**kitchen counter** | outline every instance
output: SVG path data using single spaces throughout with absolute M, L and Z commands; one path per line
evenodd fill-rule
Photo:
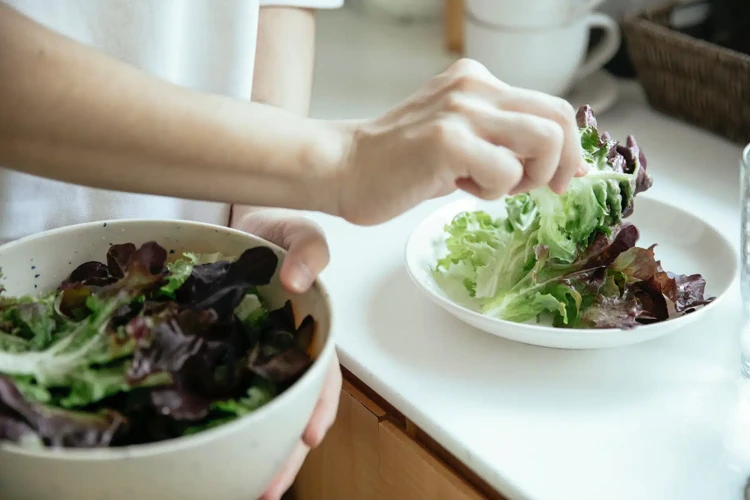
M 433 304 L 410 282 L 403 265 L 404 244 L 411 230 L 434 209 L 463 195 L 457 194 L 424 204 L 385 224 L 363 229 L 320 214 L 311 215 L 326 229 L 333 261 L 322 277 L 332 293 L 340 363 L 499 492 L 511 499 L 558 500 L 669 500 L 739 499 L 750 467 L 750 449 L 729 424 L 739 418 L 737 390 L 740 304 L 736 285 L 731 296 L 705 320 L 667 337 L 631 347 L 594 351 L 570 351 L 541 348 L 507 341 L 468 327 Z M 369 117 L 383 112 L 455 59 L 443 52 L 440 26 L 366 21 L 346 9 L 319 14 L 318 54 L 312 110 L 315 117 L 334 118 Z M 622 82 L 619 104 L 599 117 L 599 124 L 620 140 L 634 133 L 645 152 L 656 184 L 649 193 L 697 212 L 739 246 L 738 146 L 650 110 L 637 84 Z M 750 435 L 750 411 L 746 429 Z

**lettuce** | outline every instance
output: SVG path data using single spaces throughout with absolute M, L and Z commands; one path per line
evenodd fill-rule
M 166 250 L 152 241 L 137 247 L 130 243 L 110 246 L 105 262 L 81 263 L 54 292 L 37 297 L 0 297 L 0 438 L 26 446 L 79 447 L 129 445 L 172 438 L 210 428 L 255 411 L 291 385 L 310 365 L 309 349 L 314 328 L 313 317 L 305 317 L 297 328 L 290 302 L 277 310 L 269 310 L 257 288 L 270 282 L 279 262 L 273 250 L 263 247 L 249 249 L 231 261 L 218 254 L 203 256 L 187 254 L 168 264 Z
M 652 184 L 645 157 L 631 135 L 623 146 L 605 133 L 600 133 L 590 108 L 584 105 L 578 112 L 579 133 L 585 161 L 590 165 L 589 174 L 572 180 L 566 192 L 560 195 L 545 187 L 505 199 L 505 215 L 495 218 L 482 211 L 460 213 L 445 227 L 447 254 L 437 261 L 434 271 L 436 279 L 449 292 L 451 283 L 459 282 L 486 315 L 516 322 L 524 322 L 549 314 L 554 325 L 564 327 L 632 327 L 642 322 L 667 319 L 662 310 L 657 313 L 655 304 L 676 300 L 680 286 L 692 286 L 694 292 L 682 311 L 673 310 L 673 316 L 704 304 L 702 277 L 676 277 L 677 292 L 665 292 L 666 287 L 654 285 L 663 272 L 651 253 L 643 254 L 635 245 L 638 238 L 637 229 L 623 220 L 633 212 L 636 195 L 650 188 Z M 628 259 L 639 266 L 622 266 Z

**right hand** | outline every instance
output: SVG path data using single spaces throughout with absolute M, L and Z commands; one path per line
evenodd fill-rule
M 446 195 L 459 188 L 483 199 L 496 199 L 510 193 L 524 192 L 547 184 L 558 193 L 563 193 L 572 177 L 586 172 L 574 110 L 567 101 L 543 93 L 512 87 L 495 78 L 483 65 L 465 58 L 455 63 L 394 109 L 377 119 L 358 122 L 352 126 L 352 143 L 340 172 L 338 215 L 355 224 L 372 225 L 387 221 L 425 200 Z

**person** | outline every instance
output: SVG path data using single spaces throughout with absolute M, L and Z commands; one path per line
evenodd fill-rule
M 0 11 L 0 143 L 0 181 L 0 243 L 62 225 L 116 218 L 161 218 L 188 219 L 237 227 L 278 243 L 290 250 L 280 274 L 283 285 L 293 292 L 307 289 L 329 261 L 328 247 L 320 228 L 296 211 L 321 211 L 360 225 L 380 224 L 429 199 L 460 189 L 487 200 L 545 185 L 562 193 L 573 176 L 585 173 L 574 110 L 563 99 L 506 85 L 473 60 L 459 60 L 384 115 L 371 119 L 326 121 L 308 117 L 314 58 L 314 8 L 338 8 L 344 0 L 231 0 L 216 2 L 209 0 L 66 0 L 1 0 Z M 318 445 L 335 418 L 342 373 L 334 362 L 316 410 L 297 448 L 264 497 L 276 500 L 290 486 L 310 447 Z

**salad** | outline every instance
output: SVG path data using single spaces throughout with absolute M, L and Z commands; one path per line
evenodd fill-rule
M 309 315 L 297 327 L 291 303 L 271 311 L 256 287 L 268 284 L 279 262 L 273 250 L 265 247 L 250 248 L 233 261 L 216 254 L 199 256 L 187 253 L 168 263 L 168 252 L 153 241 L 138 247 L 130 243 L 110 246 L 104 262 L 86 262 L 77 267 L 53 292 L 38 296 L 8 297 L 0 294 L 0 439 L 28 447 L 81 448 L 133 445 L 171 439 L 216 426 L 258 410 L 296 381 L 312 363 L 309 351 L 316 322 Z
M 587 175 L 572 180 L 566 192 L 559 196 L 546 186 L 505 199 L 506 215 L 496 218 L 483 211 L 459 213 L 445 229 L 447 252 L 437 263 L 433 271 L 438 282 L 449 295 L 457 288 L 470 297 L 485 315 L 514 322 L 551 319 L 553 326 L 567 328 L 632 328 L 644 324 L 663 321 L 689 313 L 714 299 L 704 297 L 705 281 L 700 274 L 682 275 L 665 271 L 655 256 L 654 247 L 638 248 L 639 230 L 625 220 L 637 206 L 636 195 L 652 187 L 645 156 L 631 135 L 622 145 L 597 129 L 597 122 L 589 105 L 578 109 L 577 117 L 583 154 L 591 169 Z

